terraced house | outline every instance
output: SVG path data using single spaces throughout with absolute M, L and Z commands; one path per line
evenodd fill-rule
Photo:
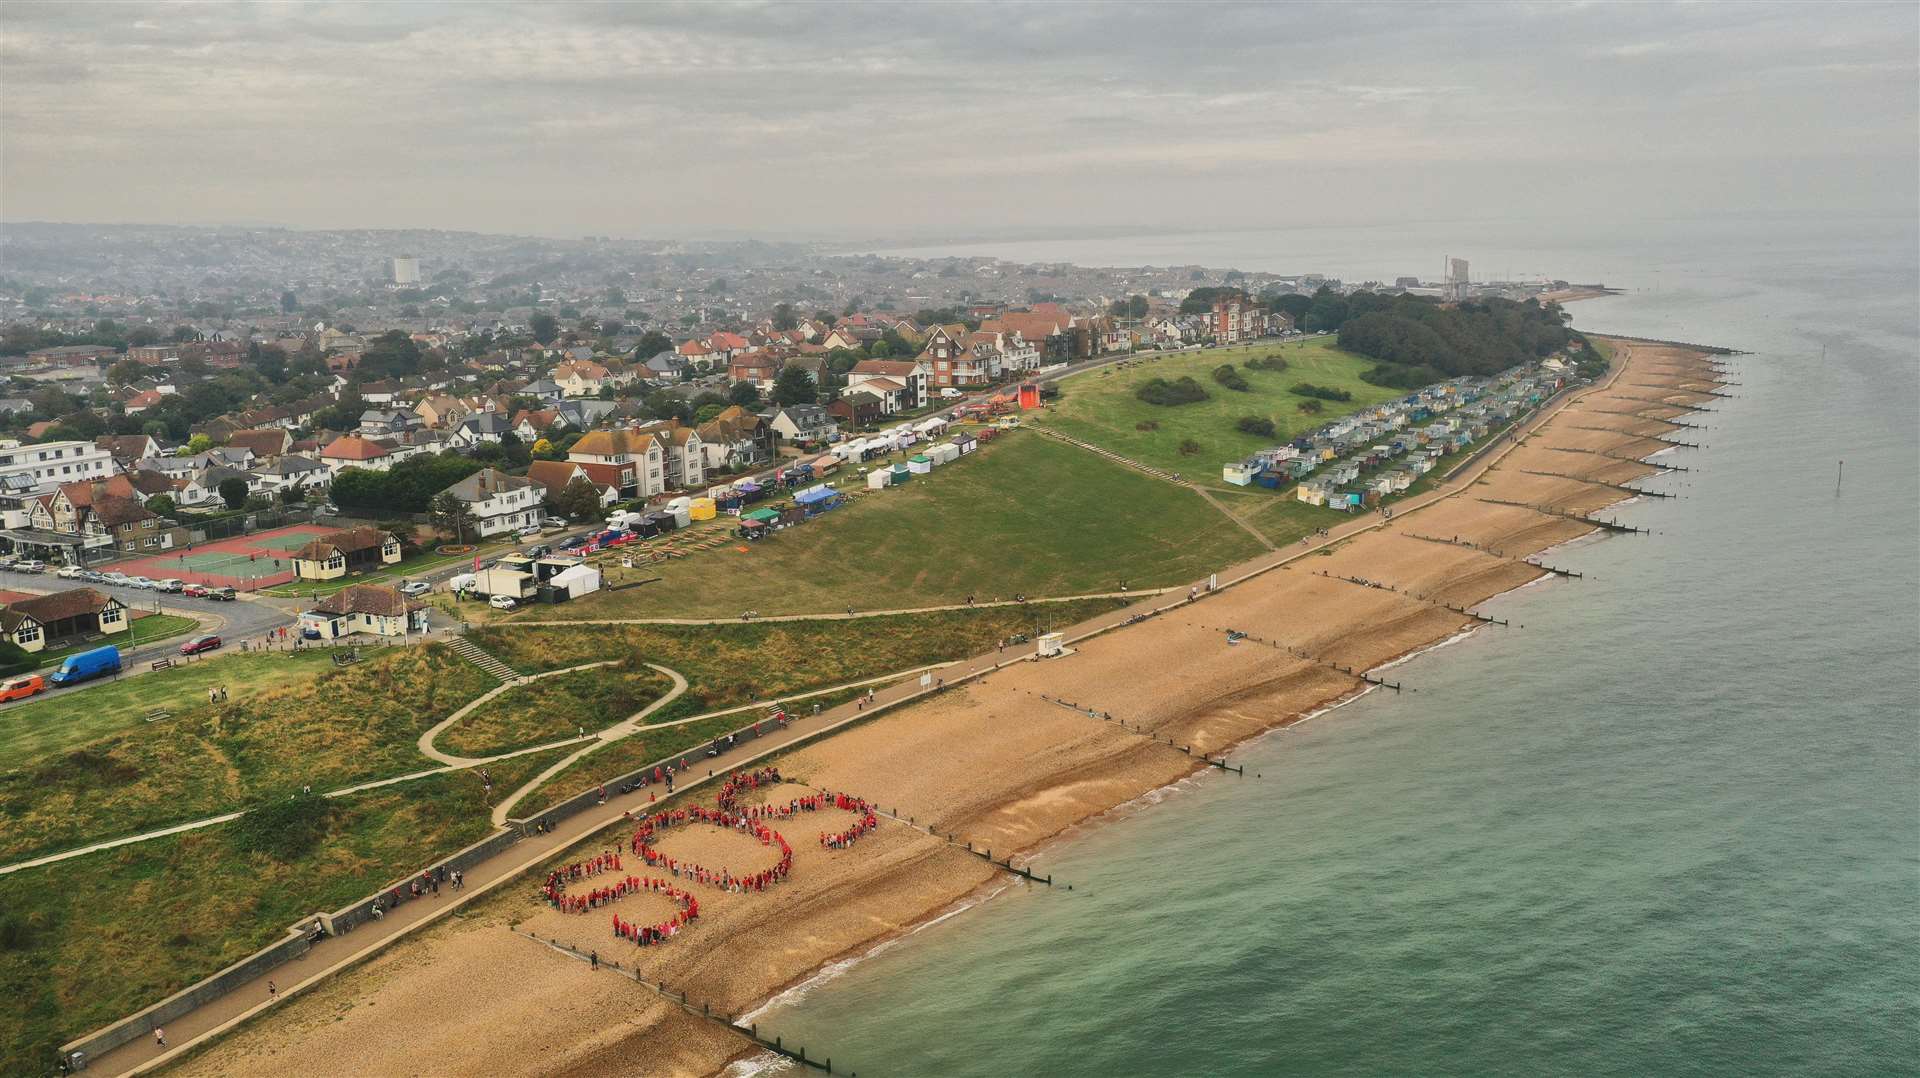
M 625 499 L 650 497 L 666 490 L 664 450 L 652 436 L 625 429 L 591 431 L 578 440 L 568 453 L 568 460 L 578 465 L 598 484 L 615 487 Z

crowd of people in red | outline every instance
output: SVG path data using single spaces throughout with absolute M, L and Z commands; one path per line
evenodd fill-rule
M 834 807 L 856 814 L 856 823 L 845 830 L 836 833 L 822 832 L 820 836 L 821 846 L 831 849 L 844 849 L 850 847 L 855 840 L 878 827 L 879 820 L 876 810 L 866 800 L 842 793 L 832 795 L 831 802 Z
M 765 824 L 724 810 L 694 806 L 655 814 L 642 820 L 630 843 L 632 851 L 642 857 L 648 865 L 666 870 L 678 878 L 687 879 L 733 892 L 765 891 L 789 875 L 792 865 L 792 849 L 783 836 Z M 732 829 L 752 835 L 764 845 L 778 847 L 781 856 L 772 868 L 737 876 L 727 869 L 713 869 L 666 855 L 653 847 L 652 841 L 656 833 L 668 827 L 689 822 L 699 822 Z
M 622 867 L 618 851 L 607 851 L 585 861 L 574 863 L 551 872 L 540 893 L 549 903 L 562 912 L 584 912 L 613 900 L 602 894 L 608 887 L 570 896 L 565 892 L 568 882 L 583 879 L 610 871 L 620 871 Z

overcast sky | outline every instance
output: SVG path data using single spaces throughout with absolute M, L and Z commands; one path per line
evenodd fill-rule
M 116 4 L 6 2 L 0 9 L 0 217 L 11 220 L 276 223 L 299 227 L 430 227 L 553 234 L 929 237 L 1107 227 L 1166 228 L 1351 223 L 1512 214 L 1688 215 L 1707 211 L 1913 214 L 1920 185 L 1920 4 L 1277 5 L 887 4 L 876 5 Z

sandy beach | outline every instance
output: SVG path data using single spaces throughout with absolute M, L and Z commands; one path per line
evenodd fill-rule
M 780 803 L 813 788 L 850 792 L 930 828 L 1007 853 L 1033 848 L 1070 827 L 1205 767 L 1185 752 L 1052 701 L 1067 700 L 1215 757 L 1250 737 L 1296 722 L 1365 687 L 1329 664 L 1365 671 L 1437 643 L 1477 624 L 1446 606 L 1470 606 L 1544 575 L 1523 559 L 1594 530 L 1577 519 L 1634 495 L 1619 488 L 1659 470 L 1637 460 L 1690 433 L 1665 420 L 1685 417 L 1717 380 L 1704 356 L 1678 347 L 1620 342 L 1615 373 L 1569 401 L 1477 477 L 1448 484 L 1444 497 L 1190 605 L 1083 642 L 1066 658 L 1015 665 L 793 752 L 778 765 L 791 784 L 751 792 L 746 802 Z M 847 849 L 823 849 L 817 835 L 849 825 L 848 813 L 827 809 L 774 823 L 794 848 L 792 876 L 765 894 L 735 894 L 692 883 L 702 916 L 671 942 L 644 950 L 611 937 L 611 916 L 645 923 L 672 911 L 667 898 L 645 893 L 581 915 L 556 912 L 536 897 L 537 880 L 510 887 L 316 988 L 168 1071 L 188 1075 L 268 1074 L 708 1075 L 759 1049 L 617 974 L 599 970 L 519 933 L 563 940 L 738 1015 L 831 962 L 864 950 L 1012 877 L 938 838 L 888 819 Z M 744 835 L 693 825 L 664 832 L 658 846 L 671 855 L 742 873 L 768 867 L 775 852 Z M 620 848 L 631 873 L 643 868 L 624 848 L 633 828 L 619 826 L 576 848 L 569 861 Z M 1227 639 L 1232 629 L 1281 645 Z M 710 788 L 692 802 L 712 805 Z

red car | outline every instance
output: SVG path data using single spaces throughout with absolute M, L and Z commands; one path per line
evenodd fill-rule
M 189 597 L 206 597 L 208 589 L 203 585 L 195 583 L 186 585 L 182 590 L 182 594 Z
M 223 645 L 220 637 L 216 635 L 205 635 L 196 637 L 181 645 L 179 654 L 186 655 L 193 655 L 217 649 Z

